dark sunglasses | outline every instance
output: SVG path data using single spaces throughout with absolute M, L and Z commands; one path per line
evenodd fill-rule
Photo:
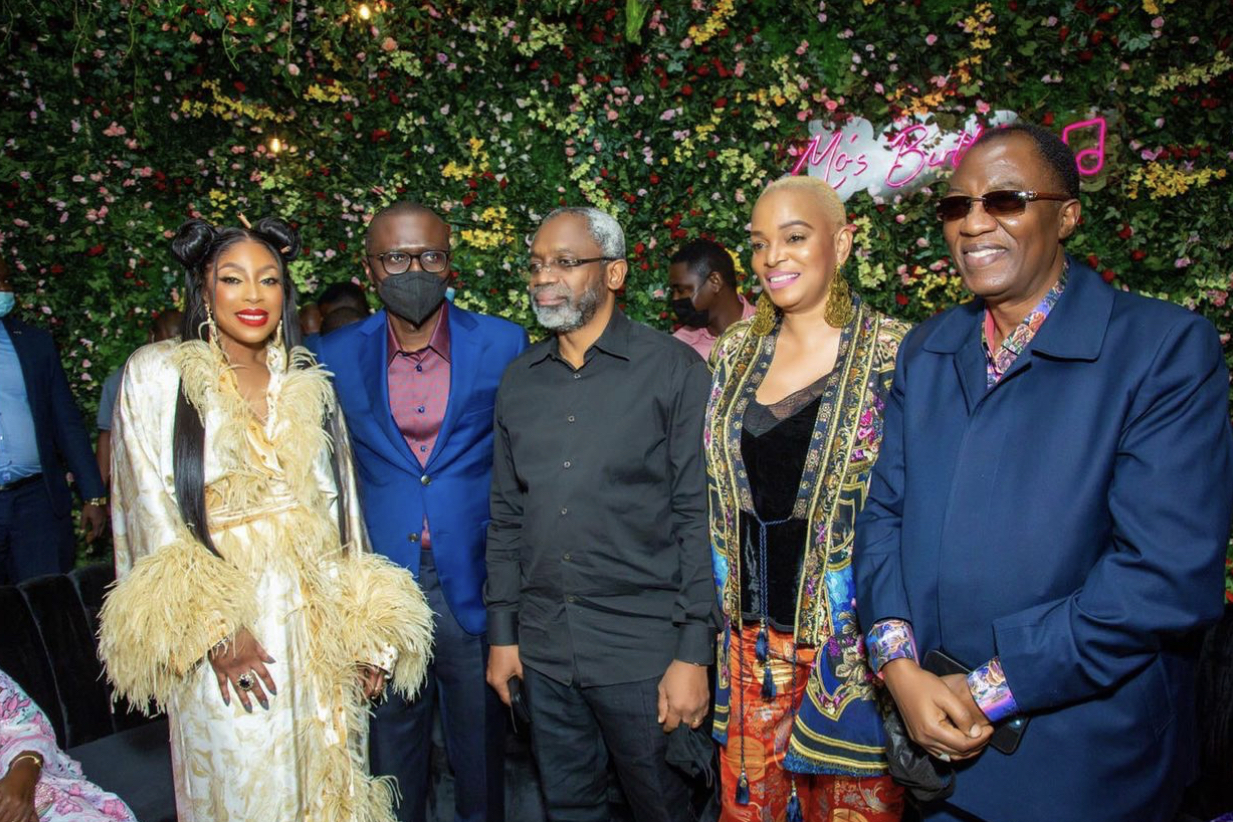
M 970 212 L 973 202 L 981 202 L 986 213 L 995 218 L 1016 216 L 1024 212 L 1029 202 L 1040 200 L 1066 201 L 1072 199 L 1069 195 L 1015 190 L 997 190 L 978 197 L 960 195 L 952 195 L 941 198 L 936 207 L 938 217 L 944 221 L 951 221 L 965 218 Z

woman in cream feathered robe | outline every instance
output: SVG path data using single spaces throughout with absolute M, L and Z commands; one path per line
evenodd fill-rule
M 220 348 L 201 341 L 169 341 L 140 348 L 127 364 L 113 429 L 113 523 L 118 581 L 103 607 L 99 649 L 117 693 L 140 707 L 153 701 L 169 713 L 177 805 L 180 822 L 318 822 L 392 822 L 392 785 L 369 776 L 366 750 L 368 717 L 356 663 L 376 665 L 389 673 L 392 687 L 409 695 L 420 687 L 431 647 L 431 614 L 410 573 L 369 552 L 346 443 L 340 444 L 339 472 L 348 487 L 348 509 L 340 512 L 323 416 L 339 412 L 327 376 L 303 349 L 294 349 L 291 363 L 281 345 L 268 346 L 268 415 L 263 424 L 249 408 Z M 190 534 L 177 507 L 172 466 L 174 417 L 181 378 L 187 398 L 203 418 L 205 500 L 216 555 Z M 267 666 L 278 688 L 267 709 L 246 712 L 236 698 L 225 704 L 207 653 L 216 643 L 246 627 L 276 661 Z M 341 546 L 337 519 L 346 516 L 352 545 Z

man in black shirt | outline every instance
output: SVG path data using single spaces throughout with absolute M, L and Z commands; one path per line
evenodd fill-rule
M 534 238 L 527 273 L 533 308 L 541 324 L 555 333 L 517 357 L 506 370 L 496 400 L 496 432 L 485 597 L 489 618 L 488 682 L 508 705 L 510 678 L 522 678 L 530 708 L 532 736 L 550 820 L 606 821 L 606 761 L 611 756 L 637 822 L 665 822 L 690 818 L 689 789 L 681 774 L 664 762 L 670 732 L 691 733 L 705 718 L 709 697 L 706 668 L 712 661 L 717 626 L 708 537 L 702 429 L 710 375 L 704 362 L 685 344 L 626 318 L 614 304 L 627 272 L 623 231 L 612 217 L 595 209 L 567 208 L 550 213 Z

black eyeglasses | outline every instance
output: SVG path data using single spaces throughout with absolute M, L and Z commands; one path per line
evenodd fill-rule
M 1024 212 L 1029 202 L 1040 200 L 1066 201 L 1072 199 L 1069 195 L 1016 190 L 997 190 L 978 197 L 959 195 L 952 195 L 941 198 L 936 207 L 938 217 L 944 221 L 952 221 L 965 218 L 970 212 L 973 202 L 981 202 L 986 213 L 995 218 L 1016 216 Z
M 526 268 L 527 277 L 535 277 L 547 270 L 555 268 L 567 273 L 572 270 L 587 264 L 599 261 L 610 262 L 623 258 L 606 256 L 579 259 L 566 257 L 553 260 L 537 261 L 531 261 Z
M 449 258 L 449 252 L 438 250 L 428 250 L 417 253 L 396 250 L 368 256 L 380 259 L 383 268 L 388 275 L 394 275 L 404 273 L 410 269 L 413 261 L 418 259 L 421 267 L 427 273 L 439 273 L 445 271 L 448 266 Z

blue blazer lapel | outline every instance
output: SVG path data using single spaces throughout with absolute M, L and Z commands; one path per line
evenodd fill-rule
M 388 380 L 388 336 L 385 310 L 380 310 L 371 321 L 358 358 L 364 385 L 368 395 L 369 405 L 374 422 L 388 439 L 393 453 L 418 475 L 421 470 L 395 423 L 391 414 Z
M 987 392 L 986 360 L 981 342 L 979 324 L 984 314 L 984 302 L 978 299 L 957 307 L 939 319 L 937 326 L 922 343 L 923 348 L 934 353 L 953 356 L 957 377 L 964 395 L 968 413 L 971 414 Z
M 1070 271 L 1066 288 L 1028 348 L 1033 352 L 1060 359 L 1094 361 L 1100 356 L 1113 308 L 1114 291 L 1089 267 L 1070 258 Z
M 478 324 L 470 313 L 451 305 L 448 313 L 450 337 L 450 386 L 445 417 L 425 470 L 433 469 L 443 459 L 442 454 L 448 450 L 452 433 L 460 416 L 467 408 L 475 381 L 476 373 L 480 366 L 484 346 L 477 331 Z
M 972 414 L 977 406 L 988 392 L 987 359 L 979 337 L 974 337 L 955 354 L 955 366 L 964 395 L 968 413 Z

